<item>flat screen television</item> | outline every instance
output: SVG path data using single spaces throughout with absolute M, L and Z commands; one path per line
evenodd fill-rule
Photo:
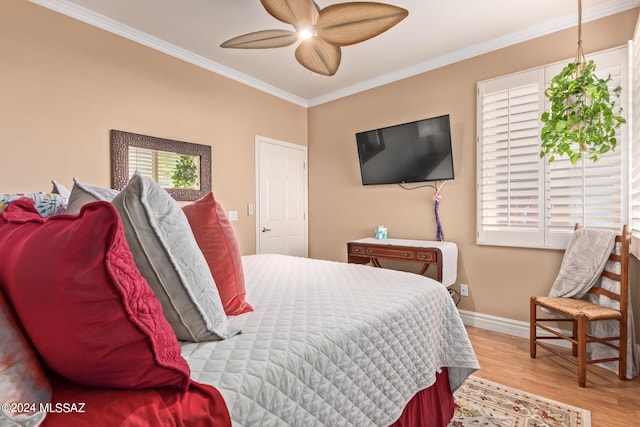
M 454 174 L 449 114 L 440 116 L 392 126 L 356 133 L 357 148 L 363 185 L 392 184 L 411 183 L 446 180 L 454 179 Z

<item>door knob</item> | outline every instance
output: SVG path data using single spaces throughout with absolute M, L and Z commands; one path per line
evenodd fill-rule
M 261 231 L 263 232 L 267 232 L 272 230 L 269 228 L 263 227 Z

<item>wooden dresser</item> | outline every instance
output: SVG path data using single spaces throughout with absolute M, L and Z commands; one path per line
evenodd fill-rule
M 348 263 L 366 264 L 370 263 L 377 267 L 383 267 L 378 260 L 383 259 L 408 261 L 424 264 L 418 274 L 424 274 L 432 265 L 436 266 L 437 272 L 436 276 L 438 281 L 443 282 L 443 265 L 444 263 L 442 249 L 445 248 L 451 252 L 455 247 L 455 261 L 457 264 L 457 247 L 452 242 L 442 242 L 415 240 L 394 239 L 383 239 L 367 238 L 358 240 L 351 241 L 347 242 Z M 455 276 L 453 280 L 455 283 Z M 444 284 L 448 286 L 451 284 Z

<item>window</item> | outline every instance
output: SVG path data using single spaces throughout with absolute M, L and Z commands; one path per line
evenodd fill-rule
M 640 26 L 638 26 L 631 46 L 632 77 L 631 81 L 632 101 L 631 105 L 632 113 L 631 131 L 632 149 L 631 164 L 630 168 L 632 172 L 630 197 L 631 201 L 631 230 L 633 234 L 634 240 L 640 238 Z M 632 248 L 633 253 L 640 257 L 640 250 L 635 243 Z
M 478 83 L 477 114 L 477 242 L 481 244 L 549 248 L 564 248 L 576 222 L 586 226 L 610 228 L 618 231 L 628 218 L 627 196 L 628 144 L 626 126 L 620 129 L 616 150 L 605 155 L 596 163 L 586 160 L 573 167 L 567 158 L 558 158 L 550 164 L 539 156 L 541 116 L 546 106 L 544 91 L 552 77 L 558 73 L 568 61 Z M 588 56 L 596 61 L 598 74 L 612 77 L 612 85 L 620 85 L 624 88 L 618 104 L 627 107 L 627 47 Z

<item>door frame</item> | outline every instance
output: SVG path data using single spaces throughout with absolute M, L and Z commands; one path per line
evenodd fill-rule
M 304 231 L 304 256 L 309 257 L 309 240 L 308 242 L 309 230 L 308 199 L 308 147 L 279 140 L 259 135 L 255 135 L 255 201 L 255 250 L 256 254 L 260 254 L 260 245 L 261 227 L 260 220 L 261 216 L 260 195 L 260 161 L 261 147 L 265 144 L 275 145 L 292 150 L 301 151 L 304 155 L 304 168 L 303 185 L 304 193 L 303 197 L 304 207 L 304 220 L 305 224 Z

